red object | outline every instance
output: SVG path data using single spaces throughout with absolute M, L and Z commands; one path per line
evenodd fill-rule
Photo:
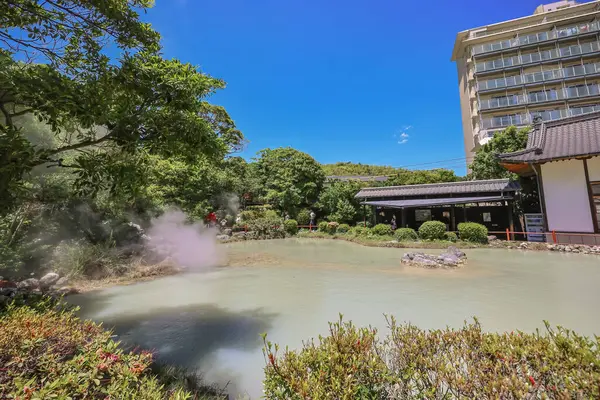
M 552 234 L 552 236 L 554 244 L 557 244 L 557 238 L 556 233 L 553 229 Z
M 13 288 L 17 286 L 15 282 L 13 282 L 6 280 L 0 280 L 0 288 Z
M 530 380 L 531 385 L 535 386 L 536 384 L 536 383 L 533 377 L 532 376 L 528 376 L 529 382 Z
M 506 232 L 507 241 L 510 241 L 511 240 L 510 237 L 509 229 L 507 227 Z
M 206 218 L 208 222 L 215 222 L 216 224 L 217 218 L 216 213 L 212 212 L 208 214 Z

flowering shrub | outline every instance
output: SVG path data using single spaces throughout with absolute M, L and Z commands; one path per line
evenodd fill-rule
M 524 398 L 579 399 L 598 398 L 600 387 L 600 343 L 563 328 L 552 329 L 546 324 L 547 334 L 518 332 L 504 333 L 484 333 L 477 320 L 458 329 L 422 330 L 413 325 L 399 324 L 392 318 L 387 319 L 390 333 L 383 341 L 378 341 L 375 330 L 357 327 L 340 319 L 338 323 L 330 324 L 330 335 L 306 342 L 300 351 L 285 350 L 280 355 L 278 346 L 265 340 L 264 352 L 266 361 L 264 385 L 266 399 L 397 399 L 520 399 Z
M 253 239 L 270 239 L 285 238 L 284 221 L 280 218 L 268 218 L 259 218 L 249 221 L 246 225 L 249 232 L 249 237 Z
M 459 223 L 458 228 L 461 240 L 469 241 L 479 243 L 487 243 L 488 228 L 483 225 L 477 223 L 469 222 Z
M 302 209 L 297 213 L 296 218 L 297 221 L 299 225 L 309 225 L 310 221 L 310 210 L 306 209 Z
M 339 223 L 337 222 L 328 222 L 327 225 L 326 232 L 332 235 L 335 234 L 339 225 Z
M 393 232 L 391 225 L 385 224 L 376 224 L 371 230 L 371 231 L 374 235 L 383 236 L 390 236 L 394 233 Z
M 284 221 L 284 228 L 287 234 L 294 236 L 298 233 L 298 224 L 296 220 L 289 219 L 291 220 L 288 220 Z
M 418 231 L 421 238 L 427 240 L 443 240 L 446 232 L 446 226 L 443 222 L 439 221 L 426 221 L 420 226 Z
M 418 240 L 418 236 L 415 230 L 411 228 L 400 228 L 395 231 L 394 235 L 397 241 L 414 241 Z
M 339 233 L 344 234 L 350 231 L 350 226 L 347 224 L 340 224 L 337 228 L 337 233 Z
M 7 398 L 27 400 L 56 398 L 143 399 L 191 399 L 191 394 L 182 389 L 165 390 L 160 382 L 148 371 L 154 357 L 148 352 L 124 352 L 111 338 L 111 332 L 105 331 L 99 326 L 89 321 L 81 321 L 70 311 L 53 307 L 43 310 L 26 306 L 20 307 L 10 306 L 0 318 L 0 398 Z
M 445 232 L 444 236 L 446 241 L 455 242 L 458 240 L 457 234 L 453 232 Z

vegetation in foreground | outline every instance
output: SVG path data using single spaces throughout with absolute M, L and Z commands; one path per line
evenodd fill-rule
M 223 395 L 214 389 L 202 386 L 196 377 L 181 369 L 155 364 L 150 351 L 126 351 L 111 338 L 111 332 L 92 322 L 79 320 L 71 310 L 57 304 L 50 299 L 41 299 L 21 306 L 12 305 L 5 309 L 0 316 L 0 398 L 29 400 L 54 398 L 65 399 L 95 398 L 106 399 L 170 399 L 175 400 L 192 399 L 224 399 Z
M 394 318 L 388 318 L 389 335 L 380 340 L 375 329 L 357 327 L 341 318 L 338 322 L 330 323 L 329 335 L 306 342 L 300 351 L 281 350 L 278 345 L 265 340 L 264 354 L 266 363 L 264 385 L 265 399 L 498 399 L 587 399 L 598 398 L 600 391 L 600 341 L 582 336 L 561 327 L 554 329 L 546 324 L 546 333 L 534 332 L 489 333 L 482 331 L 479 321 L 464 325 L 461 329 L 423 330 L 409 324 L 398 324 Z

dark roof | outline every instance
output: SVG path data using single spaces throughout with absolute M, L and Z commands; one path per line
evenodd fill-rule
M 578 157 L 600 155 L 600 111 L 548 122 L 543 122 L 539 125 L 529 134 L 527 146 L 524 150 L 510 153 L 501 154 L 497 157 L 501 163 L 540 163 L 548 161 Z
M 355 175 L 349 176 L 339 176 L 335 175 L 333 176 L 327 176 L 327 179 L 330 180 L 349 181 L 353 180 L 365 182 L 372 181 L 382 182 L 388 180 L 388 176 L 359 176 Z
M 467 181 L 443 183 L 395 186 L 372 188 L 362 188 L 355 197 L 358 198 L 382 198 L 389 197 L 438 195 L 495 192 L 513 192 L 521 189 L 518 182 L 509 181 L 509 179 L 496 179 L 494 180 L 485 180 Z
M 377 201 L 367 201 L 360 204 L 362 204 L 387 208 L 408 208 L 423 207 L 439 205 L 466 204 L 507 200 L 511 200 L 512 196 L 488 196 L 486 197 L 466 197 L 444 198 L 420 199 L 397 200 Z

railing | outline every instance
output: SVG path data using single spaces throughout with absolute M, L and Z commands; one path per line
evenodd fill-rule
M 515 38 L 501 41 L 473 46 L 471 53 L 474 56 L 481 54 L 502 50 L 515 48 L 520 46 L 533 44 L 549 40 L 564 38 L 580 34 L 588 33 L 600 30 L 600 22 L 595 21 L 591 23 L 585 23 L 558 29 L 523 36 L 519 36 Z
M 514 106 L 518 105 L 533 104 L 544 102 L 554 101 L 600 95 L 600 85 L 596 84 L 591 84 L 556 90 L 548 90 L 530 93 L 526 96 L 522 95 L 513 95 L 497 98 L 481 100 L 479 108 L 481 110 L 486 110 Z
M 569 110 L 563 109 L 546 111 L 534 112 L 527 114 L 518 114 L 487 118 L 482 120 L 482 129 L 487 129 L 504 128 L 512 125 L 519 126 L 530 124 L 534 117 L 539 116 L 541 117 L 543 121 L 550 121 L 571 116 L 585 114 L 597 111 L 600 111 L 600 104 L 570 108 Z
M 481 62 L 475 64 L 475 73 L 486 72 L 509 67 L 551 60 L 560 58 L 586 54 L 600 51 L 600 43 L 596 41 L 579 45 L 574 45 L 556 49 L 541 51 L 533 53 L 524 54 L 520 56 L 504 57 L 498 59 Z
M 591 63 L 587 64 L 567 67 L 560 69 L 556 69 L 502 78 L 487 80 L 478 82 L 477 88 L 479 91 L 486 90 L 504 88 L 548 81 L 559 79 L 569 78 L 600 73 L 600 63 Z

